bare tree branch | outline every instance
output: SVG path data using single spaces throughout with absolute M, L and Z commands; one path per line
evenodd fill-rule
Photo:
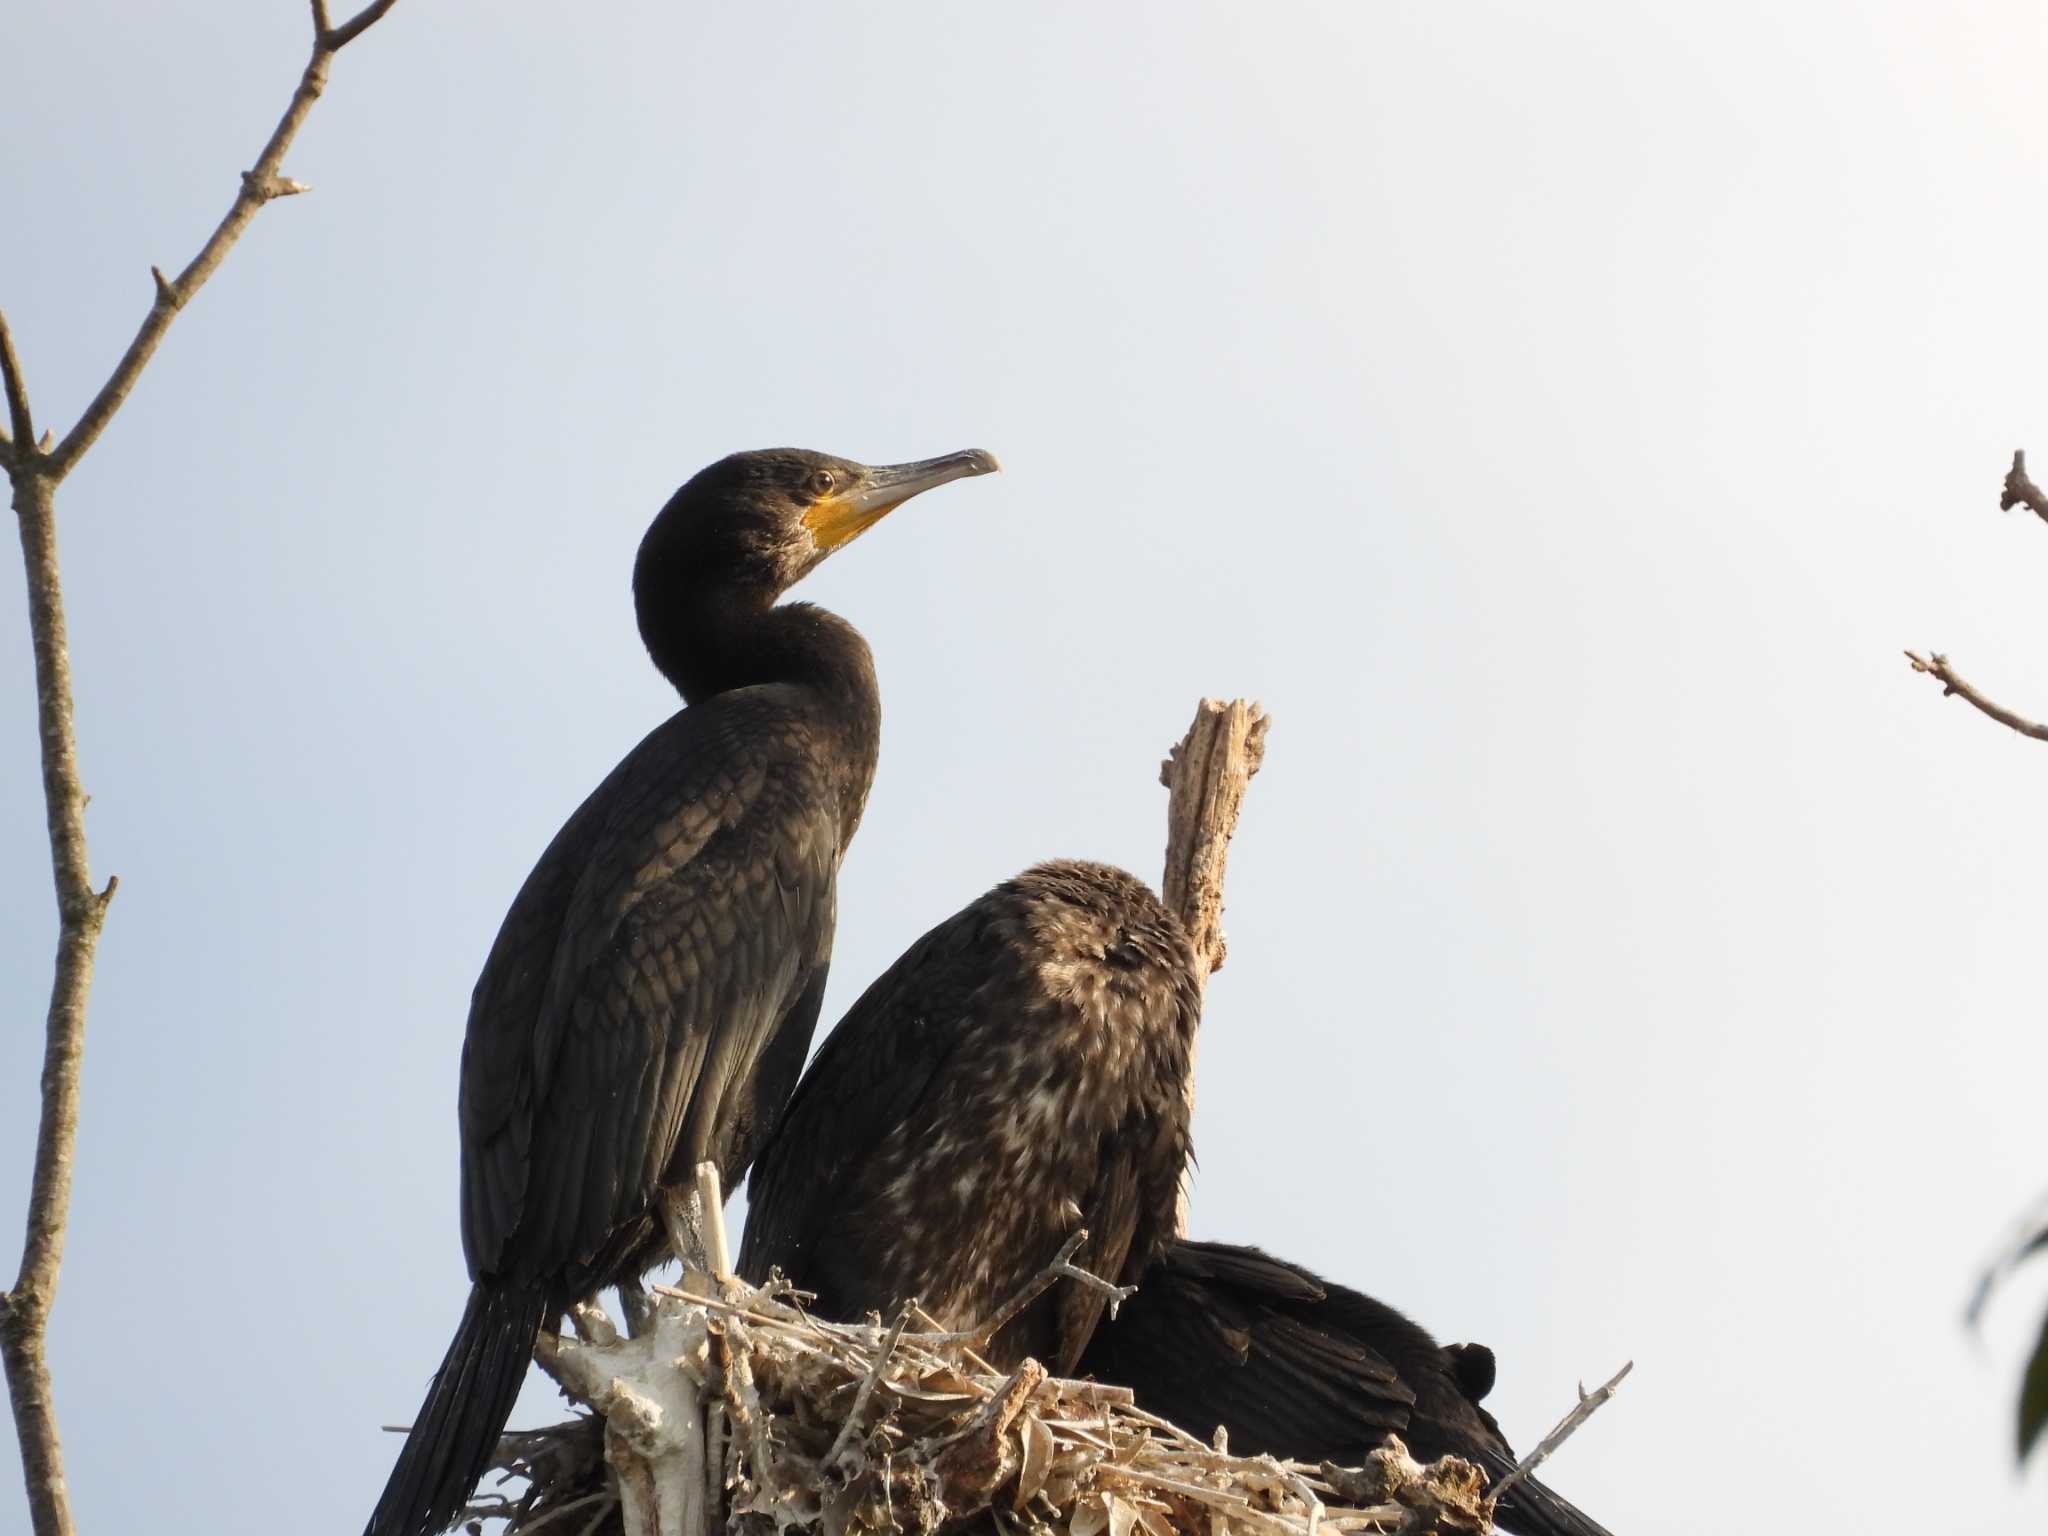
M 62 480 L 95 442 L 131 392 L 176 315 L 206 283 L 260 209 L 275 198 L 303 193 L 308 187 L 280 175 L 279 168 L 300 127 L 325 88 L 333 56 L 391 10 L 397 0 L 377 0 L 337 29 L 329 25 L 325 3 L 313 4 L 314 38 L 310 57 L 288 107 L 250 170 L 243 173 L 235 201 L 200 251 L 173 280 L 154 267 L 155 297 L 133 341 L 82 416 L 48 457 L 47 472 L 53 480 Z
M 4 315 L 0 312 L 0 387 L 4 387 L 8 410 L 10 430 L 0 436 L 0 443 L 6 447 L 11 468 L 17 444 L 23 457 L 34 451 L 35 436 L 25 383 L 11 333 Z
M 1903 652 L 1914 670 L 1934 677 L 1942 683 L 1944 694 L 1961 697 L 1987 716 L 2021 734 L 2037 740 L 2048 741 L 2048 727 L 2019 715 L 1989 699 L 1960 677 L 1943 654 L 1930 652 L 1925 658 L 1909 650 Z
M 313 0 L 316 40 L 331 53 L 338 52 L 378 21 L 393 8 L 397 0 L 376 0 L 339 28 L 333 28 L 328 24 L 327 7 L 323 0 Z
M 2016 450 L 2011 467 L 2006 476 L 1999 506 L 2002 512 L 2023 504 L 2044 520 L 2048 522 L 2048 497 L 2031 480 L 2026 471 L 2024 450 Z
M 41 1109 L 21 1266 L 13 1287 L 0 1295 L 0 1344 L 23 1461 L 33 1527 L 38 1536 L 69 1536 L 72 1528 L 45 1348 L 46 1325 L 54 1299 L 66 1232 L 78 1116 L 84 1029 L 96 944 L 116 882 L 96 894 L 90 882 L 72 716 L 72 694 L 54 525 L 53 483 L 32 470 L 17 475 L 14 500 L 26 568 L 48 830 L 60 921 L 55 973 L 47 1014 Z
M 57 486 L 97 440 L 129 394 L 176 313 L 211 275 L 257 210 L 275 197 L 305 190 L 277 174 L 283 155 L 322 89 L 334 54 L 389 10 L 396 0 L 379 0 L 337 30 L 327 24 L 324 6 L 316 1 L 313 53 L 289 106 L 219 228 L 174 282 L 152 267 L 156 298 L 133 343 L 78 422 L 53 449 L 50 434 L 36 439 L 23 372 L 4 318 L 0 316 L 0 388 L 6 396 L 9 432 L 0 438 L 0 462 L 12 484 L 26 576 L 45 805 L 59 924 L 53 983 L 48 1005 L 41 1105 L 21 1264 L 13 1286 L 0 1294 L 0 1349 L 21 1453 L 32 1526 L 36 1536 L 74 1536 L 45 1342 L 63 1258 L 78 1126 L 84 1038 L 96 947 L 118 881 L 96 892 L 91 882 L 73 715 L 73 695 L 53 504 Z

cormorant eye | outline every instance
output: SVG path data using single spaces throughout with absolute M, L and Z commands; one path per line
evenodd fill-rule
M 814 497 L 823 497 L 832 493 L 836 486 L 836 479 L 831 471 L 822 468 L 813 472 L 808 478 L 806 484 L 809 491 Z

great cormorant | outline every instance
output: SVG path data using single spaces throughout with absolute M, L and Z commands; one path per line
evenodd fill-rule
M 1515 1465 L 1514 1455 L 1481 1401 L 1494 1384 L 1493 1352 L 1480 1345 L 1439 1346 L 1425 1330 L 1391 1307 L 1254 1248 L 1182 1240 L 1137 1279 L 1138 1292 L 1096 1330 L 1077 1373 L 1133 1389 L 1139 1406 L 1204 1437 L 1221 1424 L 1233 1453 L 1357 1465 L 1392 1432 L 1424 1461 L 1452 1454 L 1473 1462 L 1497 1479 Z M 1608 1536 L 1604 1529 L 1542 1484 L 1529 1478 L 1509 1491 L 1496 1514 L 1501 1528 L 1528 1536 Z
M 888 1315 L 915 1296 L 943 1327 L 981 1324 L 1039 1273 L 1077 1227 L 1091 1234 L 1073 1261 L 1114 1282 L 1151 1263 L 1171 1237 L 1176 1193 L 1190 1153 L 1185 1089 L 1201 999 L 1186 930 L 1137 879 L 1105 865 L 1063 861 L 1041 864 L 988 892 L 926 934 L 873 983 L 828 1037 L 755 1166 L 739 1270 L 758 1283 L 773 1265 L 814 1295 L 822 1316 L 853 1321 L 872 1309 Z M 1059 1371 L 1073 1366 L 1106 1302 L 1101 1291 L 1064 1279 L 996 1335 L 988 1355 L 1006 1369 L 1028 1354 Z
M 800 450 L 731 455 L 690 479 L 655 518 L 639 549 L 632 583 L 639 627 L 651 658 L 688 704 L 643 740 L 569 818 L 529 875 L 506 916 L 472 996 L 460 1077 L 462 1240 L 473 1283 L 466 1311 L 367 1528 L 369 1536 L 425 1536 L 451 1524 L 487 1463 L 517 1394 L 539 1327 L 602 1286 L 636 1278 L 666 1254 L 659 1200 L 708 1158 L 733 1186 L 795 1084 L 815 1025 L 832 943 L 837 869 L 861 817 L 877 759 L 880 706 L 870 651 L 854 627 L 816 606 L 775 601 L 830 553 L 919 491 L 998 467 L 979 450 L 880 469 Z

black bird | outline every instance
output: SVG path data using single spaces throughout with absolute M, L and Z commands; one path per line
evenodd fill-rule
M 851 1321 L 871 1310 L 891 1314 L 914 1296 L 945 1327 L 979 1326 L 1038 1274 L 1076 1227 L 1091 1234 L 1073 1261 L 1115 1282 L 1157 1258 L 1172 1235 L 1176 1193 L 1189 1156 L 1186 1089 L 1201 998 L 1187 933 L 1141 882 L 1107 865 L 1064 861 L 1041 864 L 988 892 L 926 934 L 873 983 L 829 1036 L 753 1170 L 740 1273 L 758 1283 L 773 1265 L 814 1295 L 821 1316 Z M 1107 1298 L 1098 1290 L 1064 1279 L 997 1334 L 988 1354 L 1006 1369 L 1028 1354 L 1063 1372 L 1080 1356 Z
M 689 705 L 648 735 L 569 818 L 530 873 L 508 912 L 473 993 L 462 1057 L 460 1107 L 462 1237 L 473 1285 L 463 1318 L 367 1528 L 368 1536 L 421 1536 L 447 1528 L 467 1500 L 508 1418 L 540 1327 L 603 1286 L 635 1279 L 667 1254 L 659 1202 L 708 1158 L 733 1187 L 795 1084 L 816 1022 L 834 933 L 837 869 L 862 815 L 878 755 L 879 700 L 870 651 L 854 627 L 816 606 L 775 601 L 829 554 L 919 491 L 998 467 L 979 450 L 881 469 L 796 449 L 735 454 L 701 471 L 672 497 L 642 539 L 632 580 L 639 629 L 652 660 Z
M 1472 1461 L 1498 1480 L 1516 1461 L 1494 1418 L 1480 1405 L 1496 1378 L 1493 1354 L 1482 1345 L 1439 1346 L 1425 1330 L 1391 1307 L 1254 1248 L 1181 1240 L 1138 1279 L 1139 1292 L 1098 1328 L 1077 1370 L 1102 1382 L 1131 1387 L 1140 1406 L 1202 1436 L 1224 1426 L 1232 1452 L 1358 1465 L 1393 1432 L 1423 1461 L 1450 1454 Z M 1606 1530 L 1541 1483 L 1525 1479 L 1504 1498 L 1496 1515 L 1502 1528 L 1528 1536 L 1608 1536 Z

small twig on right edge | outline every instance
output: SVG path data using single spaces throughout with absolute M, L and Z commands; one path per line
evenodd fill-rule
M 2048 522 L 2048 494 L 2044 494 L 2031 480 L 2026 469 L 2024 450 L 2015 450 L 2012 465 L 2005 478 L 2000 503 L 2001 512 L 2024 504 L 2043 520 Z
M 1925 658 L 1907 649 L 1904 654 L 1915 671 L 1931 675 L 1943 684 L 1945 695 L 1959 696 L 1981 712 L 2018 733 L 2034 739 L 2048 741 L 2048 727 L 2020 716 L 1989 699 L 1961 678 L 1941 653 L 1929 653 Z
M 1611 1398 L 1621 1381 L 1632 1371 L 1633 1361 L 1628 1361 L 1603 1385 L 1589 1395 L 1581 1388 L 1578 1403 L 1538 1445 L 1535 1449 L 1488 1491 L 1489 1498 L 1497 1500 L 1528 1476 L 1572 1435 L 1588 1418 Z

